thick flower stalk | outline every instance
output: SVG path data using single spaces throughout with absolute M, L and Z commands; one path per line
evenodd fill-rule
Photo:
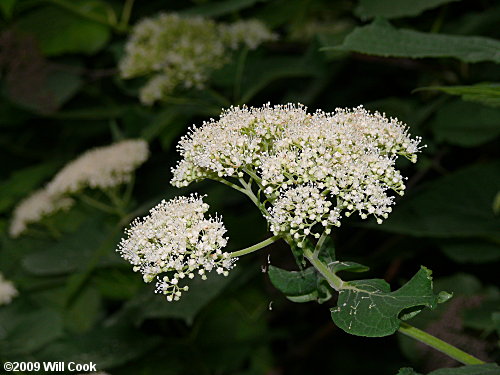
M 29 224 L 36 223 L 60 210 L 67 210 L 74 204 L 74 200 L 67 197 L 55 196 L 51 194 L 45 189 L 41 189 L 36 191 L 28 197 L 21 201 L 15 209 L 13 215 L 9 229 L 10 236 L 15 238 L 21 235 L 27 229 Z
M 179 86 L 187 89 L 192 88 L 202 88 L 213 70 L 222 66 L 228 61 L 230 51 L 243 45 L 252 50 L 262 43 L 277 38 L 263 24 L 257 21 L 242 21 L 232 24 L 219 24 L 212 20 L 201 17 L 183 17 L 174 13 L 162 13 L 155 17 L 142 20 L 133 29 L 125 48 L 125 55 L 119 65 L 120 74 L 124 78 L 147 77 L 147 81 L 140 91 L 140 100 L 145 104 L 150 105 L 166 97 Z
M 267 105 L 260 108 L 233 107 L 223 112 L 219 120 L 212 120 L 193 130 L 181 139 L 178 148 L 183 158 L 173 170 L 172 185 L 180 187 L 207 178 L 221 181 L 233 185 L 243 182 L 242 188 L 248 190 L 247 180 L 257 183 L 260 194 L 265 197 L 260 204 L 267 209 L 262 212 L 270 222 L 274 235 L 292 235 L 299 246 L 308 235 L 316 237 L 333 226 L 338 226 L 342 217 L 357 212 L 363 220 L 373 215 L 379 223 L 391 212 L 394 198 L 390 191 L 403 195 L 405 187 L 404 179 L 395 166 L 396 157 L 400 154 L 415 163 L 420 138 L 410 139 L 405 125 L 395 119 L 390 119 L 379 113 L 370 113 L 361 106 L 353 109 L 338 109 L 333 113 L 317 112 L 310 114 L 304 106 L 290 104 L 274 106 Z
M 229 271 L 233 266 L 235 259 L 222 250 L 227 244 L 227 240 L 224 236 L 226 230 L 220 218 L 204 217 L 209 207 L 199 196 L 192 195 L 188 197 L 178 197 L 169 201 L 163 201 L 151 210 L 149 215 L 141 219 L 135 220 L 126 232 L 127 238 L 122 239 L 118 249 L 124 259 L 128 260 L 134 267 L 134 271 L 142 273 L 145 282 L 150 282 L 157 277 L 156 292 L 167 295 L 167 301 L 178 300 L 184 291 L 188 291 L 188 286 L 180 286 L 181 281 L 186 278 L 191 279 L 198 276 L 206 280 L 206 273 L 214 270 L 219 274 L 227 276 Z
M 18 295 L 18 291 L 17 290 L 12 282 L 5 279 L 2 273 L 0 273 L 0 305 L 3 305 L 11 303 L 12 299 L 16 297 Z
M 47 190 L 51 195 L 56 196 L 67 194 L 73 194 L 86 188 L 106 190 L 130 181 L 135 170 L 146 161 L 149 155 L 148 146 L 146 141 L 138 139 L 121 141 L 107 146 L 92 149 L 84 153 L 79 157 L 69 163 L 52 179 L 47 186 Z

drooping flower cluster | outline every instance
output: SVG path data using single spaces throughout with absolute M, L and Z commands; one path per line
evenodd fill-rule
M 193 279 L 197 273 L 204 280 L 207 272 L 214 270 L 219 274 L 228 275 L 228 271 L 232 268 L 235 260 L 221 250 L 227 245 L 227 240 L 224 236 L 226 230 L 220 218 L 204 218 L 209 206 L 198 196 L 192 195 L 188 197 L 178 197 L 168 201 L 163 201 L 151 210 L 149 215 L 141 219 L 135 220 L 126 232 L 128 236 L 121 241 L 117 251 L 134 266 L 134 271 L 142 273 L 145 282 L 150 282 L 157 277 L 156 292 L 165 294 L 169 301 L 178 300 L 183 292 L 188 290 L 188 286 L 179 286 L 180 281 L 185 278 Z
M 9 232 L 12 237 L 17 237 L 26 230 L 28 225 L 37 222 L 58 211 L 71 208 L 75 201 L 68 196 L 86 188 L 105 190 L 128 182 L 136 168 L 142 164 L 148 157 L 149 153 L 147 141 L 137 139 L 135 140 L 125 140 L 111 145 L 90 150 L 65 166 L 44 188 L 40 189 L 22 201 L 14 210 Z
M 146 141 L 138 139 L 121 141 L 108 146 L 100 147 L 89 150 L 76 159 L 66 165 L 53 179 L 47 186 L 49 193 L 53 195 L 71 194 L 85 188 L 98 189 L 106 189 L 123 184 L 130 180 L 135 169 L 146 161 L 149 155 L 148 146 Z
M 144 76 L 148 76 L 148 81 L 140 91 L 140 100 L 144 103 L 150 105 L 166 96 L 179 86 L 186 88 L 201 88 L 207 80 L 211 71 L 220 67 L 227 62 L 229 50 L 245 45 L 252 50 L 262 43 L 277 38 L 263 24 L 257 21 L 245 21 L 232 24 L 218 24 L 212 20 L 201 17 L 183 17 L 174 13 L 162 13 L 155 17 L 144 19 L 133 28 L 130 38 L 125 47 L 125 56 L 119 64 L 120 73 L 123 78 L 130 78 Z
M 29 224 L 35 223 L 52 214 L 60 210 L 69 209 L 74 203 L 73 199 L 66 197 L 59 197 L 51 195 L 46 189 L 39 189 L 31 195 L 20 202 L 13 212 L 13 217 L 9 229 L 9 233 L 11 237 L 17 237 L 25 231 Z
M 394 198 L 389 193 L 389 189 L 403 195 L 405 187 L 403 178 L 395 166 L 396 157 L 401 154 L 414 162 L 419 148 L 420 138 L 411 139 L 404 124 L 395 119 L 389 119 L 379 113 L 370 113 L 361 106 L 353 109 L 337 109 L 334 113 L 316 112 L 310 115 L 304 106 L 288 104 L 275 106 L 266 105 L 261 108 L 234 107 L 222 113 L 220 120 L 212 120 L 199 128 L 193 128 L 190 133 L 181 139 L 178 147 L 183 158 L 173 170 L 172 184 L 181 187 L 200 179 L 240 178 L 247 174 L 255 179 L 271 204 L 267 209 L 274 234 L 289 233 L 298 239 L 314 232 L 316 226 L 328 228 L 332 225 L 339 225 L 342 214 L 347 216 L 357 211 L 363 219 L 373 214 L 379 223 L 390 213 Z
M 5 279 L 2 273 L 0 273 L 0 305 L 2 305 L 9 304 L 12 300 L 14 298 L 18 295 L 18 291 L 17 290 L 12 282 Z

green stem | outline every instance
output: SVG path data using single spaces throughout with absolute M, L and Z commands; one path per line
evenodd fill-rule
M 341 279 L 330 270 L 329 267 L 318 258 L 317 254 L 313 254 L 313 252 L 308 248 L 304 246 L 303 251 L 304 255 L 309 261 L 323 276 L 327 280 L 331 287 L 337 291 L 340 291 L 344 286 L 344 281 Z
M 79 197 L 83 202 L 92 207 L 100 210 L 104 212 L 112 214 L 116 214 L 116 212 L 115 208 L 101 202 L 87 195 L 82 193 Z
M 325 241 L 328 237 L 327 230 L 327 228 L 325 228 L 315 247 L 314 253 L 314 257 L 317 257 Z
M 244 68 L 246 59 L 248 54 L 248 48 L 244 48 L 240 54 L 240 55 L 238 59 L 236 72 L 234 89 L 233 94 L 233 99 L 236 104 L 240 104 L 239 102 L 240 98 L 242 81 Z
M 438 338 L 431 335 L 417 328 L 412 326 L 405 322 L 402 322 L 399 329 L 399 332 L 405 335 L 421 342 L 437 350 L 462 363 L 466 365 L 484 364 L 485 362 L 443 341 Z
M 119 28 L 124 31 L 127 29 L 131 14 L 132 9 L 134 4 L 134 0 L 126 0 L 124 6 L 123 5 L 119 26 Z
M 238 251 L 232 252 L 230 254 L 231 257 L 237 257 L 248 254 L 261 249 L 275 242 L 281 238 L 280 236 L 273 236 L 252 246 L 246 248 Z

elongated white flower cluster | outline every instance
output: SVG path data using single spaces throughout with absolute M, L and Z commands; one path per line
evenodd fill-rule
M 144 19 L 134 27 L 125 48 L 125 56 L 119 64 L 120 73 L 123 78 L 130 78 L 144 76 L 148 76 L 148 81 L 140 91 L 140 100 L 144 103 L 150 105 L 168 95 L 178 86 L 185 88 L 201 88 L 207 80 L 210 72 L 224 65 L 228 60 L 229 49 L 235 49 L 242 44 L 252 49 L 264 42 L 277 38 L 263 24 L 257 21 L 238 22 L 234 24 L 219 24 L 209 19 L 198 17 L 183 17 L 174 13 L 162 13 L 155 17 Z
M 168 201 L 163 201 L 151 210 L 149 215 L 141 219 L 135 220 L 126 232 L 127 238 L 122 239 L 117 251 L 134 266 L 134 271 L 142 273 L 145 282 L 150 282 L 157 276 L 156 292 L 165 294 L 169 301 L 178 300 L 183 292 L 188 290 L 188 286 L 179 286 L 180 281 L 185 278 L 193 279 L 197 273 L 204 280 L 207 273 L 214 270 L 219 274 L 228 275 L 228 271 L 232 268 L 235 260 L 221 250 L 227 245 L 227 240 L 224 236 L 226 230 L 220 218 L 204 218 L 209 206 L 198 196 L 192 195 L 188 197 L 178 197 Z
M 146 141 L 138 139 L 126 140 L 112 144 L 108 146 L 95 148 L 86 152 L 76 159 L 66 165 L 53 179 L 47 186 L 47 190 L 54 196 L 74 193 L 85 188 L 100 189 L 107 189 L 128 182 L 136 168 L 145 162 L 149 156 L 148 145 Z
M 73 199 L 66 197 L 59 197 L 51 195 L 46 189 L 41 189 L 36 191 L 28 197 L 21 201 L 15 209 L 13 215 L 9 229 L 9 233 L 11 237 L 17 237 L 24 232 L 29 224 L 35 223 L 52 214 L 60 210 L 65 210 L 70 208 L 74 203 Z
M 38 190 L 27 198 L 20 202 L 13 212 L 13 217 L 9 229 L 9 234 L 13 237 L 17 237 L 24 232 L 29 224 L 39 222 L 45 217 L 53 214 L 58 211 L 68 209 L 74 204 L 74 200 L 68 196 L 86 188 L 107 189 L 130 181 L 133 173 L 149 156 L 148 143 L 143 140 L 137 139 L 135 140 L 125 140 L 108 146 L 96 148 L 86 152 L 76 159 L 68 164 L 48 183 L 46 187 Z
M 2 273 L 0 273 L 0 305 L 3 305 L 11 303 L 12 299 L 16 297 L 18 295 L 18 291 L 17 290 L 12 282 L 5 279 Z
M 266 105 L 260 108 L 235 107 L 223 112 L 219 120 L 207 122 L 200 128 L 193 128 L 190 133 L 182 138 L 178 147 L 183 158 L 173 171 L 172 185 L 180 187 L 201 179 L 240 178 L 247 174 L 256 180 L 272 205 L 270 209 L 272 228 L 275 234 L 288 233 L 301 237 L 313 232 L 313 227 L 317 224 L 327 227 L 340 224 L 341 214 L 347 216 L 357 211 L 363 219 L 373 214 L 380 223 L 391 211 L 393 197 L 389 195 L 389 189 L 403 195 L 405 187 L 403 178 L 395 166 L 396 157 L 401 154 L 415 163 L 420 138 L 411 139 L 404 124 L 379 113 L 370 113 L 361 106 L 353 109 L 338 109 L 333 113 L 317 112 L 310 114 L 304 106 L 289 104 L 274 106 Z

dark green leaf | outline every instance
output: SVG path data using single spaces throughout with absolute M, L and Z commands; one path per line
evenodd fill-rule
M 460 367 L 438 369 L 426 375 L 496 375 L 500 373 L 500 368 L 497 364 L 493 363 L 487 363 L 489 364 L 475 365 L 468 365 Z M 422 375 L 409 368 L 403 368 L 399 370 L 398 375 Z
M 348 333 L 360 336 L 375 337 L 386 336 L 392 334 L 399 328 L 400 322 L 399 315 L 403 310 L 418 306 L 425 306 L 434 309 L 438 302 L 438 296 L 433 292 L 431 272 L 423 266 L 412 279 L 396 291 L 391 292 L 389 284 L 380 279 L 360 280 L 347 283 L 348 286 L 340 291 L 337 307 L 331 310 L 332 318 L 336 325 Z
M 33 34 L 37 39 L 43 52 L 47 56 L 56 56 L 69 53 L 78 53 L 93 54 L 99 51 L 107 42 L 110 36 L 110 31 L 108 27 L 100 23 L 88 19 L 55 6 L 40 7 L 20 19 L 17 24 L 17 28 L 22 31 Z
M 60 314 L 53 310 L 45 308 L 41 308 L 33 309 L 33 307 L 23 306 L 20 304 L 14 304 L 0 310 L 0 346 L 0 352 L 5 356 L 11 356 L 30 353 L 41 348 L 47 344 L 61 336 L 63 332 L 63 322 Z
M 448 257 L 457 262 L 462 263 L 481 263 L 492 262 L 500 259 L 500 246 L 497 244 L 487 242 L 476 239 L 461 239 L 460 241 L 446 242 L 441 245 L 441 249 Z
M 437 140 L 465 147 L 474 147 L 489 141 L 493 140 L 500 135 L 500 111 L 495 109 L 485 107 L 481 105 L 473 103 L 465 103 L 458 100 L 448 104 L 438 111 L 434 121 L 430 125 Z
M 437 86 L 423 87 L 416 90 L 416 91 L 427 90 L 438 90 L 447 93 L 447 94 L 461 96 L 462 100 L 480 103 L 486 105 L 494 107 L 500 107 L 500 83 L 480 83 L 480 84 L 465 86 Z
M 416 372 L 411 368 L 401 368 L 397 374 L 395 375 L 421 375 L 421 374 Z
M 11 208 L 18 200 L 27 196 L 31 192 L 39 187 L 42 183 L 45 180 L 55 172 L 59 166 L 59 163 L 49 162 L 26 168 L 12 173 L 10 177 L 4 182 L 0 184 L 0 212 L 4 212 Z
M 316 270 L 312 267 L 310 267 L 302 271 L 287 271 L 271 265 L 269 267 L 268 273 L 270 280 L 273 285 L 287 296 L 298 297 L 312 294 L 316 292 L 318 279 Z
M 87 331 L 93 327 L 97 323 L 102 307 L 101 297 L 98 290 L 89 287 L 79 294 L 69 309 L 65 311 L 64 320 L 65 318 L 65 325 L 70 332 L 77 333 L 82 333 Z
M 376 17 L 395 18 L 416 16 L 425 11 L 426 10 L 438 7 L 444 4 L 461 0 L 400 0 L 396 1 L 388 0 L 359 0 L 358 6 L 355 11 L 358 16 L 364 19 Z
M 156 335 L 149 333 L 147 334 L 136 330 L 129 326 L 112 326 L 110 327 L 99 327 L 82 335 L 74 336 L 67 336 L 47 346 L 37 354 L 37 359 L 43 361 L 57 361 L 61 358 L 68 362 L 72 361 L 76 363 L 87 363 L 92 362 L 96 363 L 99 369 L 121 365 L 142 355 L 156 346 L 162 340 Z
M 427 185 L 414 195 L 406 197 L 395 208 L 388 220 L 378 227 L 379 229 L 418 236 L 447 237 L 485 236 L 499 239 L 500 216 L 494 214 L 491 207 L 491 203 L 500 185 L 500 163 L 490 163 L 468 167 L 441 178 Z
M 14 7 L 15 7 L 17 0 L 4 0 L 0 1 L 0 10 L 3 15 L 5 19 L 10 19 L 12 15 Z
M 231 13 L 236 12 L 245 8 L 251 7 L 257 3 L 268 1 L 266 0 L 227 0 L 223 1 L 219 1 L 213 2 L 184 10 L 180 13 L 188 15 L 200 15 L 208 17 L 216 17 Z
M 367 26 L 359 27 L 346 37 L 342 45 L 329 47 L 324 49 L 335 49 L 373 55 L 388 57 L 427 58 L 442 58 L 449 57 L 472 63 L 484 61 L 490 61 L 500 63 L 500 41 L 486 37 L 460 36 L 427 33 L 405 29 L 396 29 L 386 21 L 378 20 Z

